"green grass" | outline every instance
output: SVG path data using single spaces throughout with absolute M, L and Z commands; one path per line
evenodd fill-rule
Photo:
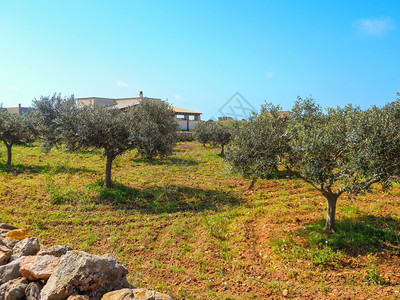
M 338 221 L 334 232 L 328 233 L 324 230 L 325 221 L 322 220 L 308 224 L 303 228 L 295 231 L 287 232 L 283 238 L 276 238 L 271 240 L 271 244 L 274 250 L 280 254 L 284 260 L 294 262 L 300 259 L 304 259 L 308 260 L 317 267 L 333 269 L 341 267 L 342 260 L 346 258 L 346 254 L 355 257 L 362 255 L 370 255 L 384 251 L 398 256 L 400 252 L 400 222 L 391 218 L 380 218 L 369 216 L 356 218 L 357 221 L 351 220 Z M 370 264 L 368 281 L 379 282 L 385 281 L 376 274 L 376 264 Z
M 305 228 L 299 231 L 299 235 L 307 238 L 308 244 L 313 245 L 322 245 L 325 243 L 334 250 L 344 250 L 349 254 L 355 256 L 361 254 L 376 253 L 380 251 L 388 251 L 399 254 L 400 248 L 400 222 L 394 218 L 382 217 L 378 217 L 368 215 L 358 217 L 354 220 L 349 219 L 337 222 L 336 227 L 334 232 L 328 234 L 324 229 L 324 220 L 308 224 Z
M 6 150 L 0 145 L 0 221 L 26 228 L 44 244 L 63 244 L 96 254 L 113 253 L 126 265 L 130 272 L 128 279 L 135 286 L 149 288 L 168 293 L 175 299 L 250 299 L 283 298 L 283 291 L 293 298 L 320 298 L 337 295 L 350 298 L 375 298 L 378 294 L 382 298 L 393 296 L 392 289 L 400 289 L 400 283 L 393 274 L 398 273 L 399 257 L 400 211 L 399 206 L 400 184 L 388 192 L 382 192 L 378 185 L 372 192 L 351 202 L 341 198 L 338 205 L 337 227 L 334 233 L 328 234 L 324 231 L 325 199 L 306 183 L 279 173 L 267 180 L 256 180 L 253 189 L 248 189 L 251 182 L 229 172 L 218 149 L 204 148 L 196 142 L 177 145 L 174 155 L 166 159 L 149 160 L 138 158 L 135 151 L 126 153 L 117 159 L 112 171 L 113 189 L 102 188 L 105 160 L 98 152 L 71 154 L 56 150 L 44 155 L 37 144 L 27 147 L 20 145 L 14 146 L 13 166 L 5 166 Z

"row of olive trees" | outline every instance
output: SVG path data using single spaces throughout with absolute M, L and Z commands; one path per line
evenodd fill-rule
M 69 97 L 63 97 L 59 94 L 55 94 L 51 97 L 42 97 L 38 100 L 33 101 L 34 107 L 27 114 L 21 115 L 10 113 L 7 110 L 0 107 L 0 140 L 3 141 L 7 149 L 7 165 L 11 165 L 12 159 L 12 146 L 15 144 L 25 140 L 31 140 L 40 138 L 43 146 L 46 151 L 49 151 L 53 146 L 62 142 L 60 133 L 61 128 L 57 125 L 56 119 L 60 116 L 61 110 L 66 108 L 67 104 L 73 109 L 75 105 L 75 100 L 73 96 Z
M 365 110 L 349 105 L 343 108 L 330 108 L 325 112 L 311 99 L 299 99 L 289 114 L 282 113 L 280 108 L 269 104 L 263 106 L 260 113 L 255 113 L 245 122 L 241 122 L 227 150 L 227 159 L 235 170 L 250 178 L 266 178 L 279 168 L 309 183 L 327 199 L 328 207 L 325 227 L 328 231 L 333 230 L 335 223 L 335 216 L 337 200 L 344 193 L 355 195 L 369 190 L 372 184 L 379 182 L 384 188 L 388 188 L 395 181 L 399 181 L 400 175 L 400 98 L 382 107 L 375 107 Z
M 399 180 L 400 172 L 400 98 L 380 108 L 375 106 L 365 111 L 350 105 L 343 108 L 330 108 L 324 113 L 319 105 L 312 99 L 304 99 L 299 98 L 290 113 L 282 113 L 279 107 L 264 105 L 259 114 L 254 113 L 247 121 L 224 120 L 203 122 L 196 127 L 195 134 L 200 142 L 220 145 L 223 153 L 225 145 L 230 141 L 227 158 L 233 169 L 250 178 L 266 178 L 279 169 L 284 170 L 312 185 L 327 199 L 328 205 L 326 224 L 326 230 L 333 230 L 335 223 L 336 202 L 343 193 L 355 195 L 369 190 L 372 184 L 380 182 L 384 188 L 390 187 L 391 183 Z M 138 152 L 147 157 L 170 154 L 175 143 L 177 126 L 173 113 L 164 102 L 145 101 L 123 113 L 115 109 L 103 107 L 86 107 L 82 109 L 77 108 L 73 97 L 63 98 L 58 95 L 34 100 L 34 109 L 31 115 L 20 119 L 0 112 L 0 138 L 7 144 L 9 162 L 11 162 L 11 146 L 25 134 L 17 128 L 32 128 L 32 132 L 42 140 L 45 149 L 50 149 L 55 146 L 63 146 L 72 151 L 83 149 L 102 149 L 107 159 L 104 187 L 111 187 L 111 166 L 115 157 L 130 149 L 137 148 Z M 15 119 L 29 121 L 29 126 L 16 125 Z
M 25 116 L 12 115 L 2 111 L 0 118 L 0 137 L 7 145 L 9 159 L 7 163 L 11 163 L 11 145 L 31 134 L 41 140 L 43 148 L 48 151 L 54 147 L 60 147 L 72 151 L 101 149 L 106 160 L 104 187 L 108 188 L 112 186 L 111 174 L 112 164 L 116 157 L 129 150 L 136 149 L 140 155 L 151 159 L 157 156 L 166 156 L 171 154 L 176 143 L 178 126 L 174 118 L 174 113 L 168 104 L 162 101 L 143 100 L 140 105 L 134 106 L 125 111 L 110 107 L 100 106 L 87 106 L 79 109 L 73 96 L 63 97 L 59 94 L 55 94 L 51 97 L 42 97 L 38 100 L 33 100 L 33 108 L 29 114 Z

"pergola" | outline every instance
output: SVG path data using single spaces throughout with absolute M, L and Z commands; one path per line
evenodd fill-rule
M 172 107 L 173 111 L 174 110 L 176 118 L 179 124 L 181 130 L 190 130 L 197 122 L 201 120 L 200 116 L 201 114 L 202 113 L 198 112 L 181 108 L 173 106 Z

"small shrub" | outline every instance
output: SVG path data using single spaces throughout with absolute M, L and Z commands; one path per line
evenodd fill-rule
M 57 184 L 52 180 L 51 180 L 46 183 L 46 189 L 49 194 L 49 200 L 51 204 L 56 205 L 63 204 L 75 201 L 77 199 L 78 195 L 77 196 L 77 191 L 68 187 L 63 187 Z
M 208 228 L 210 235 L 220 240 L 226 240 L 228 236 L 228 227 L 229 223 L 228 219 L 222 216 L 218 215 L 211 215 L 206 217 L 205 218 L 205 223 Z
M 344 255 L 341 251 L 336 251 L 330 247 L 326 241 L 325 245 L 318 244 L 304 243 L 296 243 L 291 235 L 289 235 L 282 239 L 272 239 L 271 241 L 273 250 L 280 253 L 284 257 L 284 261 L 296 262 L 299 259 L 305 259 L 309 260 L 315 266 L 324 269 L 333 269 L 337 267 Z
M 379 269 L 379 265 L 375 259 L 373 259 L 369 254 L 368 256 L 368 261 L 365 267 L 367 271 L 367 273 L 364 277 L 364 279 L 372 285 L 384 285 L 386 284 L 385 280 L 381 277 L 381 273 Z
M 339 251 L 335 251 L 330 247 L 326 245 L 321 249 L 314 249 L 314 250 L 310 252 L 311 260 L 312 263 L 316 266 L 324 268 L 335 267 L 340 259 L 341 259 L 345 256 Z
M 96 192 L 102 199 L 105 199 L 111 201 L 116 204 L 126 204 L 128 199 L 129 200 L 134 199 L 137 193 L 137 191 L 136 190 L 118 183 L 114 183 L 113 187 L 111 188 L 104 188 L 103 185 L 103 181 L 98 181 L 97 184 L 90 184 L 87 186 L 89 190 Z

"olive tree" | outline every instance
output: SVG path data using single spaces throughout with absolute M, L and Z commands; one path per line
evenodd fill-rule
M 41 96 L 40 99 L 34 99 L 33 102 L 32 110 L 30 114 L 34 124 L 35 134 L 41 141 L 44 149 L 48 152 L 53 147 L 62 143 L 61 125 L 57 123 L 60 121 L 60 114 L 64 111 L 72 110 L 77 108 L 75 99 L 73 95 L 69 96 L 63 96 L 60 94 L 55 93 L 51 96 Z
M 224 154 L 225 146 L 230 142 L 232 135 L 237 123 L 237 121 L 233 119 L 220 119 L 216 121 L 211 120 L 206 122 L 201 122 L 196 125 L 194 129 L 195 135 L 196 140 L 204 144 L 210 143 L 214 146 L 221 146 L 221 154 Z
M 147 158 L 152 159 L 158 156 L 166 156 L 171 155 L 178 139 L 178 135 L 177 133 L 179 126 L 175 119 L 175 114 L 169 104 L 163 101 L 157 100 L 145 100 L 140 101 L 140 104 L 132 107 L 126 112 L 130 117 L 130 123 L 131 129 L 130 142 L 135 145 L 140 155 Z
M 236 170 L 248 177 L 257 178 L 267 178 L 276 167 L 280 167 L 309 183 L 323 195 L 327 200 L 328 205 L 325 228 L 329 231 L 334 229 L 337 200 L 345 192 L 352 196 L 368 191 L 372 184 L 380 182 L 385 187 L 389 187 L 391 182 L 399 180 L 400 170 L 400 99 L 381 108 L 373 107 L 364 111 L 350 105 L 343 108 L 330 108 L 324 113 L 319 105 L 312 99 L 304 99 L 299 98 L 290 114 L 279 113 L 279 108 L 271 105 L 265 105 L 259 114 L 254 114 L 240 129 L 234 138 L 227 155 L 228 160 Z
M 57 130 L 60 134 L 60 138 L 67 150 L 72 151 L 77 151 L 83 149 L 91 150 L 98 149 L 102 150 L 106 160 L 104 183 L 104 188 L 112 188 L 112 183 L 111 174 L 112 168 L 112 164 L 116 157 L 126 151 L 135 147 L 130 138 L 131 134 L 131 115 L 114 108 L 99 106 L 88 106 L 78 109 L 62 110 L 56 121 L 59 127 Z
M 39 132 L 44 142 L 43 144 L 49 149 L 54 146 L 61 146 L 70 151 L 78 151 L 82 149 L 91 150 L 98 149 L 102 150 L 106 160 L 104 187 L 108 188 L 112 187 L 111 173 L 113 161 L 118 156 L 131 149 L 137 148 L 139 152 L 147 157 L 153 157 L 157 155 L 163 156 L 171 154 L 175 144 L 178 125 L 174 118 L 174 113 L 166 103 L 143 100 L 140 104 L 125 111 L 112 107 L 98 106 L 87 106 L 80 108 L 76 106 L 73 97 L 67 99 L 56 96 L 52 98 L 42 98 L 34 103 L 37 110 Z M 46 122 L 50 126 L 49 130 L 44 129 Z
M 10 165 L 12 161 L 12 148 L 14 144 L 19 142 L 24 139 L 29 137 L 28 123 L 26 115 L 19 116 L 21 115 L 9 113 L 4 109 L 0 106 L 0 140 L 3 141 L 7 149 L 7 165 Z
M 214 129 L 211 138 L 212 138 L 211 142 L 216 146 L 220 146 L 221 148 L 221 154 L 224 154 L 225 147 L 230 141 L 237 124 L 237 121 L 233 119 L 220 119 L 213 125 Z
M 275 107 L 270 104 L 263 105 L 259 114 L 253 113 L 247 121 L 240 122 L 238 127 L 227 150 L 226 156 L 226 160 L 232 165 L 233 169 L 248 178 L 268 178 L 273 172 L 277 171 L 281 155 L 287 152 L 288 147 L 287 142 L 287 130 L 288 116 L 280 114 L 280 106 Z
M 201 121 L 194 126 L 193 130 L 195 139 L 199 142 L 203 144 L 204 147 L 207 144 L 211 143 L 212 139 L 214 121 L 212 120 L 208 120 L 210 121 Z

